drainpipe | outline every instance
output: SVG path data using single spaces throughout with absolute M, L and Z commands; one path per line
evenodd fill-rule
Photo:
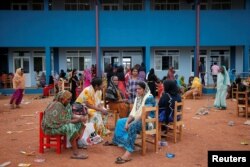
M 101 72 L 100 68 L 101 66 L 100 62 L 99 47 L 99 15 L 98 4 L 98 0 L 95 0 L 95 17 L 96 15 L 95 19 L 96 25 L 95 23 L 96 35 L 96 68 L 97 76 L 99 77 L 101 76 Z
M 199 77 L 199 67 L 200 55 L 199 57 L 200 53 L 199 51 L 200 49 L 200 0 L 196 0 L 195 2 L 196 12 L 196 44 L 195 48 L 194 61 L 194 75 L 197 77 Z

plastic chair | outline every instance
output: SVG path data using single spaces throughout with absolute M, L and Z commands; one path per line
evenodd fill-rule
M 159 139 L 160 141 L 162 136 L 167 137 L 172 130 L 174 141 L 175 144 L 177 141 L 177 134 L 179 134 L 180 141 L 182 139 L 183 127 L 184 124 L 183 119 L 183 102 L 175 102 L 174 116 L 174 120 L 168 124 L 160 123 L 159 126 Z M 164 126 L 168 128 L 167 134 L 162 134 L 161 127 Z
M 44 153 L 44 148 L 56 147 L 56 153 L 59 154 L 61 153 L 61 147 L 64 146 L 62 147 L 66 148 L 66 136 L 64 135 L 50 135 L 44 134 L 44 133 L 41 127 L 42 123 L 43 115 L 45 113 L 41 112 L 40 111 L 39 120 L 39 149 L 39 153 Z

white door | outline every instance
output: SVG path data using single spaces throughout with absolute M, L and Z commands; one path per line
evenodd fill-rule
M 17 57 L 15 55 L 13 59 L 14 63 L 12 64 L 14 64 L 13 68 L 15 68 L 12 70 L 16 72 L 16 69 L 21 68 L 23 68 L 24 72 L 25 80 L 25 87 L 30 87 L 31 85 L 30 67 L 30 57 L 25 57 L 27 56 L 19 57 L 21 56 Z

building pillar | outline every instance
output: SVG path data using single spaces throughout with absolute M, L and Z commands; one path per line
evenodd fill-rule
M 150 56 L 150 46 L 146 46 L 145 49 L 145 55 L 143 59 L 145 63 L 146 73 L 150 70 L 150 59 L 151 61 Z
M 200 1 L 198 0 L 195 1 L 196 9 L 196 43 L 194 55 L 194 76 L 199 77 L 199 69 L 200 53 Z
M 95 21 L 96 25 L 95 23 L 96 35 L 95 33 L 96 37 L 96 75 L 99 77 L 101 77 L 102 73 L 101 72 L 101 57 L 100 53 L 99 38 L 99 8 L 98 1 L 96 1 L 95 6 Z
M 244 72 L 249 72 L 249 46 L 247 45 L 244 46 L 243 59 L 243 72 L 246 73 Z
M 59 75 L 59 49 L 57 48 L 53 48 L 54 63 L 54 72 L 57 72 Z
M 231 71 L 233 69 L 235 69 L 236 55 L 236 47 L 235 46 L 231 46 L 230 49 L 230 67 Z
M 51 52 L 50 47 L 46 46 L 45 49 L 45 54 L 46 68 L 46 84 L 49 84 L 49 77 L 51 74 Z

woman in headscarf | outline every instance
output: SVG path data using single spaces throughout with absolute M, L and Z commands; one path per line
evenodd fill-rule
M 45 87 L 46 83 L 46 76 L 44 72 L 43 71 L 40 77 L 40 83 L 41 87 Z
M 171 80 L 165 80 L 163 84 L 164 84 L 164 92 L 161 97 L 158 104 L 160 110 L 158 111 L 160 112 L 159 114 L 165 110 L 165 119 L 164 117 L 165 122 L 164 123 L 168 124 L 168 123 L 173 121 L 173 114 L 175 106 L 175 102 L 181 102 L 181 96 L 179 94 L 179 90 L 177 85 L 175 81 Z
M 151 68 L 149 73 L 148 76 L 148 80 L 147 78 L 148 82 L 148 85 L 150 89 L 151 94 L 155 97 L 156 97 L 156 82 L 158 82 L 158 79 L 156 75 L 155 76 L 154 68 Z
M 142 129 L 142 122 L 141 118 L 142 112 L 142 107 L 145 106 L 155 106 L 155 100 L 150 91 L 146 83 L 142 81 L 141 81 L 137 83 L 136 87 L 137 93 L 135 101 L 131 112 L 128 118 L 123 118 L 118 120 L 116 126 L 112 142 L 108 142 L 108 141 L 104 143 L 105 146 L 112 145 L 119 145 L 117 146 L 122 147 L 126 150 L 125 152 L 122 156 L 117 158 L 115 162 L 119 164 L 127 162 L 131 160 L 130 158 L 132 153 L 134 152 L 134 146 L 136 138 L 136 136 Z
M 82 116 L 77 115 L 73 115 L 71 107 L 69 103 L 71 99 L 72 95 L 69 91 L 65 90 L 59 92 L 52 103 L 51 102 L 45 110 L 42 122 L 42 128 L 45 134 L 54 135 L 59 135 L 57 134 L 66 135 L 70 142 L 72 146 L 73 152 L 71 158 L 76 159 L 86 159 L 88 156 L 85 154 L 80 154 L 78 151 L 77 145 L 77 141 L 83 133 L 83 126 L 82 122 L 86 122 L 86 118 Z
M 200 93 L 202 90 L 202 85 L 198 77 L 194 77 L 194 79 L 192 83 L 191 89 L 184 93 L 182 97 L 184 99 L 189 98 L 191 96 L 195 96 L 199 94 L 200 94 Z
M 129 108 L 129 103 L 128 105 L 127 100 L 123 95 L 121 91 L 118 87 L 118 83 L 119 81 L 117 76 L 112 76 L 111 79 L 110 83 L 106 91 L 106 100 L 110 103 L 108 103 L 111 110 L 115 110 L 118 109 L 120 119 L 128 116 Z
M 91 85 L 92 76 L 91 71 L 90 69 L 86 68 L 83 72 L 83 76 L 84 80 L 83 78 L 84 82 L 83 85 L 83 89 Z
M 91 85 L 85 88 L 81 93 L 75 101 L 81 104 L 85 103 L 88 109 L 89 121 L 93 123 L 95 128 L 96 133 L 101 136 L 105 136 L 109 134 L 110 132 L 105 126 L 108 115 L 107 108 L 106 110 L 101 102 L 102 96 L 102 91 L 104 86 L 103 83 L 102 78 L 96 77 L 92 79 L 91 84 Z M 105 119 L 102 118 L 103 114 Z
M 121 92 L 123 95 L 124 96 L 127 98 L 129 98 L 125 95 L 127 95 L 126 92 L 125 78 L 124 69 L 122 65 L 120 65 L 119 67 L 118 65 L 117 71 L 118 83 L 118 87 L 120 91 L 121 89 Z
M 54 79 L 52 75 L 50 75 L 49 80 L 49 85 L 45 86 L 43 89 L 43 97 L 46 97 L 50 95 L 50 90 L 54 88 Z
M 169 69 L 167 75 L 167 79 L 170 80 L 175 80 L 175 77 L 174 76 L 175 72 L 173 67 L 169 67 Z
M 230 79 L 227 71 L 225 67 L 226 66 L 222 66 L 220 69 L 220 71 L 217 76 L 217 88 L 216 97 L 214 103 L 214 107 L 218 108 L 219 109 L 225 110 L 227 106 L 226 105 L 226 101 L 227 89 L 229 85 L 230 87 Z
M 178 83 L 178 85 L 182 94 L 185 93 L 186 89 L 187 91 L 187 86 L 185 82 L 184 76 L 181 76 L 177 83 Z
M 76 99 L 76 88 L 77 88 L 79 83 L 77 75 L 77 71 L 78 70 L 74 69 L 72 70 L 72 74 L 69 80 L 70 86 L 70 92 L 72 93 L 71 104 L 73 104 Z
M 15 89 L 15 90 L 10 100 L 10 108 L 13 109 L 14 109 L 15 106 L 14 106 L 16 103 L 16 108 L 20 108 L 20 106 L 19 106 L 22 100 L 25 86 L 25 78 L 23 73 L 24 73 L 22 68 L 18 68 L 16 71 L 16 72 L 13 79 L 13 89 Z

